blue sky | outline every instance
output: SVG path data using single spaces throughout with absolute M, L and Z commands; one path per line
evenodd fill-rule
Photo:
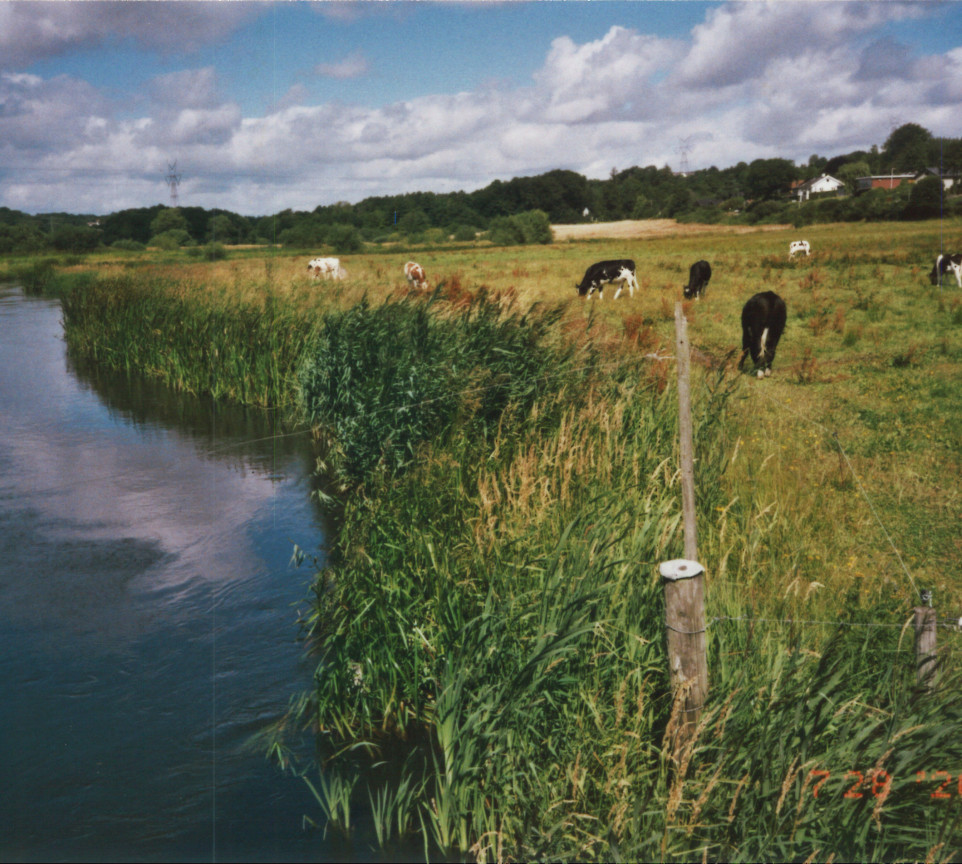
M 163 175 L 174 158 L 182 175 L 180 202 L 256 214 L 407 191 L 473 190 L 492 181 L 565 167 L 595 178 L 634 164 L 679 165 L 683 141 L 691 168 L 782 156 L 804 163 L 813 152 L 825 156 L 882 143 L 895 125 L 916 121 L 937 135 L 962 137 L 962 3 L 898 2 L 622 2 L 362 2 L 358 3 L 24 2 L 0 2 L 0 205 L 35 212 L 53 210 L 99 213 L 167 201 Z

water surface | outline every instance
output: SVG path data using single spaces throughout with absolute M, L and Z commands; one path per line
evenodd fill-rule
M 289 566 L 294 543 L 320 557 L 324 519 L 310 497 L 311 456 L 306 434 L 288 435 L 269 414 L 219 406 L 137 379 L 76 368 L 66 356 L 58 302 L 23 297 L 17 288 L 0 288 L 0 813 L 0 859 L 11 860 L 326 860 L 342 854 L 302 824 L 302 814 L 318 815 L 305 783 L 279 773 L 259 751 L 244 748 L 251 735 L 282 714 L 292 693 L 309 685 L 313 664 L 304 657 L 295 623 L 312 569 Z

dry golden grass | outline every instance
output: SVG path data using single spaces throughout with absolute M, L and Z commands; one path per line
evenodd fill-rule
M 651 220 L 625 220 L 603 223 L 559 224 L 551 226 L 555 240 L 622 239 L 645 239 L 668 236 L 688 236 L 704 234 L 725 234 L 732 235 L 785 230 L 791 227 L 786 225 L 742 226 L 732 226 L 690 223 L 680 223 L 672 219 L 653 219 Z

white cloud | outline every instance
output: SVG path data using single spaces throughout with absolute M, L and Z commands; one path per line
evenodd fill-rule
M 579 45 L 568 37 L 561 37 L 553 41 L 544 66 L 535 74 L 535 81 L 548 102 L 544 115 L 550 122 L 575 123 L 608 118 L 626 113 L 638 114 L 634 106 L 648 98 L 651 77 L 674 62 L 679 55 L 681 46 L 676 43 L 643 35 L 615 26 L 602 39 Z
M 924 14 L 924 4 L 889 2 L 745 2 L 725 5 L 709 12 L 706 22 L 694 28 L 692 48 L 683 62 L 680 78 L 689 87 L 710 88 L 738 83 L 760 76 L 771 61 L 799 56 L 810 50 L 832 49 L 889 21 Z
M 777 155 L 801 161 L 814 152 L 827 156 L 884 142 L 893 121 L 921 123 L 936 134 L 957 135 L 962 99 L 962 47 L 940 56 L 918 56 L 879 35 L 881 23 L 925 11 L 895 3 L 746 3 L 714 8 L 687 42 L 661 39 L 615 26 L 597 40 L 555 39 L 528 87 L 492 81 L 470 92 L 435 94 L 376 107 L 308 103 L 308 89 L 295 83 L 270 113 L 252 118 L 221 94 L 214 68 L 182 69 L 151 81 L 138 117 L 120 116 L 115 104 L 91 86 L 71 78 L 15 74 L 0 75 L 0 166 L 26 160 L 37 173 L 5 174 L 1 204 L 30 210 L 67 209 L 79 212 L 103 212 L 167 200 L 162 178 L 168 161 L 176 158 L 183 175 L 181 202 L 257 214 L 396 192 L 469 190 L 499 179 L 567 167 L 592 177 L 605 177 L 613 166 L 678 164 L 680 140 L 691 140 L 689 160 L 693 167 L 723 166 Z M 363 55 L 355 51 L 339 63 L 317 67 L 318 74 L 368 70 Z

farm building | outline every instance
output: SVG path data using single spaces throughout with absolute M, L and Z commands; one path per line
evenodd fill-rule
M 857 186 L 857 190 L 860 192 L 878 188 L 889 190 L 895 189 L 903 183 L 914 183 L 916 179 L 916 174 L 890 174 L 888 175 L 876 175 L 860 177 L 856 178 Z
M 844 193 L 845 186 L 843 182 L 827 174 L 823 174 L 818 177 L 793 185 L 792 192 L 798 201 L 806 201 L 810 198 L 817 195 L 836 194 Z

